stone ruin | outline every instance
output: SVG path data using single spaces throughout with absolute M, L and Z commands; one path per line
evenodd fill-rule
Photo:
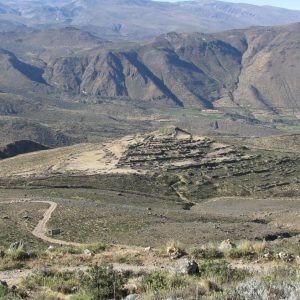
M 141 139 L 137 139 L 135 143 L 130 144 L 119 161 L 117 167 L 122 168 L 127 168 L 143 170 L 164 170 L 181 169 L 210 164 L 221 163 L 225 161 L 240 160 L 248 159 L 235 149 L 226 145 L 214 143 L 213 141 L 208 138 L 202 137 L 195 137 L 190 133 L 177 127 L 168 129 L 164 132 L 158 132 L 147 135 Z

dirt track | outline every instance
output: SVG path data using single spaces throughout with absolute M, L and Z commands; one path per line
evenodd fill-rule
M 47 230 L 47 223 L 50 219 L 52 214 L 57 207 L 57 203 L 50 201 L 31 201 L 29 202 L 36 203 L 46 203 L 50 205 L 50 206 L 44 214 L 43 218 L 41 219 L 35 228 L 32 232 L 33 235 L 43 240 L 52 244 L 57 244 L 71 246 L 80 246 L 81 244 L 73 242 L 68 242 L 63 240 L 55 239 L 49 237 L 45 234 Z
M 287 199 L 268 199 L 260 200 L 251 198 L 251 202 L 246 200 L 250 200 L 250 198 L 228 197 L 226 198 L 218 198 L 212 199 L 204 203 L 198 204 L 193 207 L 194 210 L 201 209 L 215 214 L 236 215 L 241 213 L 241 207 L 243 208 L 242 212 L 250 214 L 254 213 L 259 215 L 271 211 L 275 215 L 279 214 L 279 219 L 287 218 L 294 228 L 298 224 L 297 220 L 300 212 L 291 210 L 296 208 L 300 209 L 300 199 L 290 199 L 288 202 Z M 32 232 L 33 235 L 51 244 L 78 246 L 82 245 L 82 244 L 56 239 L 46 236 L 47 228 L 47 223 L 50 219 L 57 206 L 56 202 L 44 200 L 32 200 L 28 199 L 24 202 L 38 203 L 45 203 L 49 205 L 49 208 L 44 212 L 43 217 L 38 223 Z M 22 279 L 35 273 L 38 269 L 32 268 L 34 269 L 28 269 L 5 271 L 0 272 L 0 279 L 6 281 L 10 285 L 14 284 L 18 285 Z M 141 271 L 147 272 L 161 269 L 162 265 L 153 265 L 150 261 L 143 266 L 130 265 L 114 263 L 113 265 L 116 270 L 123 271 L 128 270 L 136 272 Z M 255 273 L 267 273 L 275 267 L 271 264 L 247 264 L 232 262 L 231 264 L 234 269 L 246 269 Z M 58 268 L 61 271 L 80 270 L 85 271 L 87 267 L 85 266 L 69 267 L 63 266 Z M 21 200 L 11 200 L 13 201 L 0 202 L 1 204 L 20 203 L 25 203 Z M 127 249 L 123 250 L 122 255 L 125 255 L 129 248 L 125 247 Z M 290 209 L 283 214 L 283 208 Z M 131 250 L 136 247 L 130 247 Z M 142 247 L 139 251 L 143 251 Z
M 47 223 L 50 219 L 52 214 L 55 210 L 57 207 L 57 203 L 56 203 L 52 201 L 40 201 L 28 200 L 25 202 L 38 203 L 44 203 L 49 204 L 49 207 L 45 212 L 42 219 L 40 220 L 32 232 L 33 235 L 38 238 L 49 243 L 53 244 L 57 244 L 69 246 L 80 246 L 81 244 L 73 242 L 68 242 L 63 240 L 55 239 L 51 238 L 46 235 L 47 229 Z M 25 201 L 16 200 L 15 201 L 5 202 L 0 202 L 0 204 L 22 203 Z

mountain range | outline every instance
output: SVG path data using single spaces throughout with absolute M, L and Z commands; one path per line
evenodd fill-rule
M 80 95 L 83 99 L 90 95 L 98 97 L 123 97 L 156 103 L 162 102 L 172 106 L 207 109 L 237 107 L 252 111 L 263 110 L 275 115 L 284 110 L 299 110 L 299 100 L 300 88 L 298 84 L 300 73 L 299 55 L 300 35 L 300 22 L 295 24 L 279 27 L 259 27 L 242 30 L 234 30 L 214 34 L 192 33 L 166 33 L 144 43 L 112 43 L 75 28 L 50 29 L 22 34 L 1 33 L 2 47 L 0 54 L 0 90 L 7 92 L 22 92 L 35 91 L 47 93 L 52 92 L 66 92 Z
M 300 21 L 300 11 L 295 11 L 273 7 L 233 3 L 210 0 L 202 0 L 170 3 L 148 0 L 64 0 L 60 1 L 54 0 L 40 1 L 26 0 L 8 0 L 0 4 L 0 17 L 1 31 L 17 30 L 22 31 L 46 28 L 60 28 L 68 26 L 72 26 L 89 31 L 99 36 L 114 40 L 121 39 L 137 40 L 156 36 L 160 34 L 172 31 L 183 32 L 193 32 L 197 31 L 208 33 L 237 28 L 243 28 L 255 25 L 280 25 Z
M 102 141 L 108 138 L 156 129 L 163 123 L 179 126 L 200 134 L 264 135 L 280 133 L 283 129 L 293 133 L 299 128 L 300 108 L 298 79 L 300 75 L 300 23 L 277 26 L 258 26 L 214 32 L 222 28 L 242 27 L 257 23 L 274 24 L 297 20 L 299 12 L 269 7 L 261 7 L 212 1 L 202 1 L 175 3 L 165 3 L 146 0 L 108 1 L 104 0 L 84 1 L 23 1 L 11 0 L 0 6 L 0 24 L 7 24 L 0 29 L 0 90 L 0 145 L 8 144 L 18 140 L 30 140 L 50 147 L 54 147 L 89 141 Z M 107 30 L 113 20 L 109 17 L 119 19 L 119 25 L 112 30 Z M 170 8 L 181 12 L 181 17 L 170 14 Z M 198 16 L 196 20 L 185 15 L 187 11 Z M 110 24 L 108 27 L 95 25 L 94 21 Z M 207 19 L 209 27 L 201 27 L 203 18 Z M 172 15 L 172 28 L 166 24 Z M 214 19 L 205 8 L 215 12 Z M 132 26 L 133 22 L 140 22 L 140 26 Z M 8 28 L 12 21 L 16 26 Z M 184 25 L 187 20 L 192 27 Z M 205 32 L 196 32 L 202 28 Z

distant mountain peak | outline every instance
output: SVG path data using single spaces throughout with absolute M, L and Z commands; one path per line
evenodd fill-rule
M 180 2 L 170 2 L 147 0 L 54 0 L 37 1 L 9 0 L 4 4 L 0 6 L 0 22 L 13 22 L 1 27 L 7 32 L 7 26 L 11 26 L 12 30 L 16 29 L 15 21 L 25 27 L 36 28 L 74 26 L 94 33 L 99 36 L 109 39 L 137 40 L 156 36 L 163 33 L 175 31 L 180 32 L 202 32 L 211 33 L 229 29 L 244 28 L 251 26 L 281 25 L 300 21 L 300 11 L 287 10 L 276 7 L 257 6 L 253 5 L 209 0 L 204 0 Z

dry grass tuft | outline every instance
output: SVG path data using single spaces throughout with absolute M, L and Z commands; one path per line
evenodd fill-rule
M 244 240 L 242 241 L 237 244 L 237 249 L 236 247 L 237 251 L 238 251 L 242 253 L 249 253 L 253 252 L 254 249 L 253 248 L 252 243 L 248 240 Z
M 186 254 L 186 252 L 185 250 L 178 241 L 172 240 L 167 243 L 166 252 L 166 254 L 173 259 L 182 257 L 182 256 Z
M 172 248 L 181 249 L 182 251 L 182 246 L 180 242 L 176 240 L 169 240 L 166 245 L 167 248 Z
M 202 293 L 208 295 L 212 293 L 213 292 L 221 291 L 221 290 L 216 283 L 215 283 L 210 280 L 204 279 L 200 281 L 199 286 L 200 288 Z
M 260 254 L 264 253 L 264 252 L 266 249 L 267 245 L 266 241 L 261 241 L 263 242 L 257 242 L 253 244 L 253 248 L 255 252 L 255 253 Z

